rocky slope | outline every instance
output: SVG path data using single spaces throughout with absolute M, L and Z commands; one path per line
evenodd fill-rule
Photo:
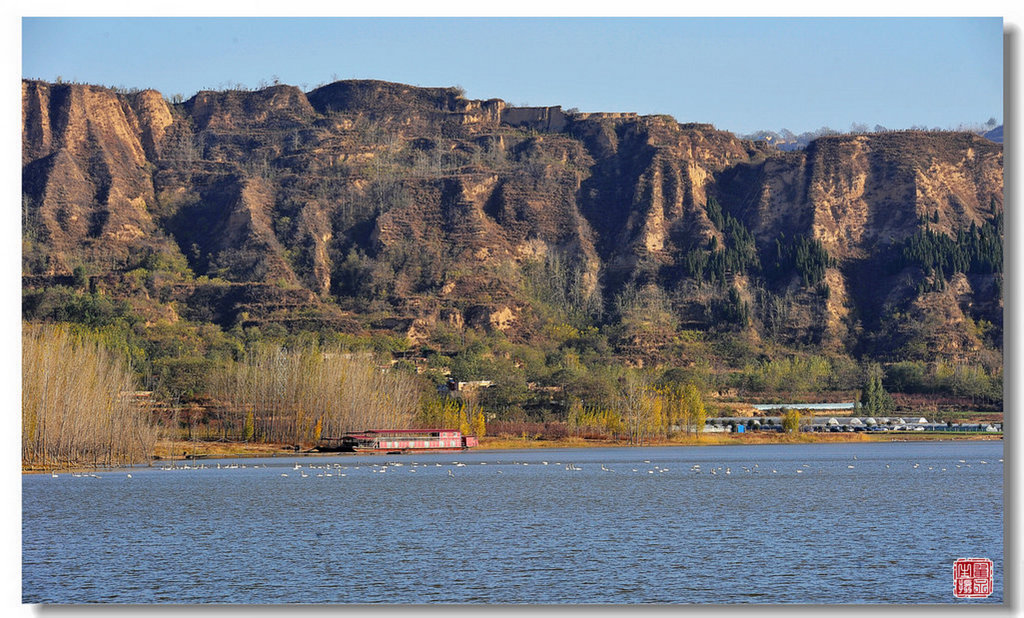
M 952 239 L 999 227 L 1003 208 L 1003 146 L 967 133 L 896 132 L 819 138 L 804 151 L 786 152 L 705 125 L 681 124 L 666 116 L 567 113 L 558 108 L 515 108 L 500 100 L 466 100 L 457 89 L 416 87 L 373 81 L 339 81 L 308 93 L 284 84 L 260 91 L 204 92 L 175 105 L 154 91 L 120 93 L 100 87 L 24 81 L 23 86 L 23 193 L 25 286 L 51 286 L 82 266 L 106 290 L 128 289 L 116 280 L 143 272 L 149 283 L 142 292 L 169 313 L 221 325 L 276 322 L 292 329 L 323 327 L 353 332 L 385 328 L 421 344 L 441 333 L 476 328 L 528 342 L 554 323 L 595 324 L 613 331 L 617 353 L 636 362 L 693 362 L 669 357 L 669 344 L 680 331 L 740 332 L 765 350 L 809 348 L 877 358 L 968 359 L 1002 352 L 1002 268 L 968 260 L 939 270 L 910 258 L 906 247 L 926 231 Z M 153 273 L 164 273 L 168 285 L 153 284 Z

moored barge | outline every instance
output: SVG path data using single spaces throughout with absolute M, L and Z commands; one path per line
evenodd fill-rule
M 461 431 L 450 429 L 378 429 L 346 434 L 339 438 L 323 438 L 322 443 L 318 450 L 344 452 L 373 452 L 393 454 L 420 452 L 439 452 L 462 451 L 479 445 L 476 436 L 462 435 Z

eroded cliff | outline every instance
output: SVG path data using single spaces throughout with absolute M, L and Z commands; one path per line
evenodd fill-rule
M 424 344 L 440 333 L 470 329 L 500 332 L 525 343 L 559 320 L 607 327 L 620 355 L 631 362 L 695 362 L 672 357 L 672 339 L 685 330 L 743 332 L 762 349 L 807 347 L 878 358 L 903 356 L 967 358 L 1002 349 L 1001 265 L 960 255 L 943 268 L 915 253 L 918 242 L 938 246 L 930 233 L 970 244 L 999 226 L 1001 251 L 1002 146 L 970 134 L 904 132 L 824 137 L 803 151 L 783 152 L 705 125 L 681 124 L 666 116 L 572 113 L 556 108 L 515 108 L 500 100 L 472 101 L 450 88 L 423 88 L 372 81 L 337 82 L 307 93 L 287 85 L 254 92 L 204 92 L 175 105 L 153 91 L 125 94 L 98 87 L 25 81 L 23 85 L 23 201 L 26 281 L 38 286 L 81 267 L 99 278 L 163 272 L 174 282 L 156 296 L 190 318 L 214 321 L 224 328 L 240 323 L 278 323 L 290 328 L 327 327 L 351 332 L 385 328 Z

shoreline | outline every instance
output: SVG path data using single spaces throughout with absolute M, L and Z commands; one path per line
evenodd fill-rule
M 588 439 L 573 437 L 550 440 L 516 437 L 498 437 L 484 436 L 474 451 L 528 450 L 568 448 L 632 448 L 788 444 L 826 444 L 892 442 L 1003 441 L 1003 433 L 968 434 L 953 432 L 927 435 L 905 434 L 896 435 L 890 434 L 881 435 L 864 433 L 822 434 L 763 434 L 754 432 L 741 434 L 712 434 L 696 437 L 651 440 L 640 444 L 631 444 L 625 441 Z M 291 457 L 336 456 L 340 453 L 311 451 L 312 446 L 298 449 L 292 444 L 265 444 L 238 442 L 215 442 L 163 440 L 159 442 L 149 462 L 108 467 L 94 467 L 80 464 L 69 467 L 22 467 L 22 474 L 57 472 L 65 473 L 127 467 L 146 467 L 161 462 L 186 461 L 198 459 L 225 459 Z
M 632 444 L 622 441 L 569 438 L 554 440 L 536 440 L 527 438 L 483 437 L 477 450 L 497 450 L 559 448 L 630 448 L 747 445 L 782 444 L 817 444 L 928 441 L 940 442 L 957 440 L 966 441 L 991 441 L 1003 439 L 1003 433 L 969 434 L 951 432 L 931 435 L 882 435 L 862 433 L 824 434 L 801 434 L 797 435 L 748 433 L 740 434 L 711 434 L 695 438 L 663 439 L 647 441 L 641 444 Z
M 571 437 L 550 440 L 507 436 L 485 436 L 480 438 L 479 445 L 467 451 L 486 451 L 573 448 L 630 448 L 775 444 L 803 444 L 911 441 L 988 440 L 1003 440 L 1003 433 L 970 434 L 954 432 L 928 435 L 904 434 L 881 435 L 864 433 L 818 434 L 803 433 L 795 435 L 756 432 L 741 434 L 706 434 L 700 437 L 649 440 L 639 444 L 631 444 L 625 441 Z M 346 453 L 312 451 L 313 445 L 299 447 L 289 444 L 254 444 L 250 443 L 165 441 L 159 444 L 153 461 L 170 461 L 197 458 L 242 457 L 319 456 L 337 455 Z

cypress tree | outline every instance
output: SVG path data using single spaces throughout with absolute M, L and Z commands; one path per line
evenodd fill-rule
M 869 379 L 862 393 L 861 401 L 864 413 L 869 416 L 885 416 L 891 414 L 894 409 L 894 403 L 891 397 L 882 384 L 883 371 L 879 365 L 872 365 L 869 369 Z

